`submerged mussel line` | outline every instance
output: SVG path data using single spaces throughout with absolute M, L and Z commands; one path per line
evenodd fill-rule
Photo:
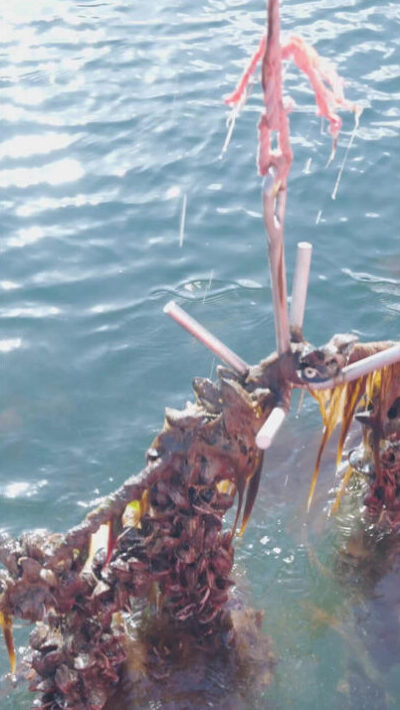
M 132 609 L 135 601 L 156 598 L 158 619 L 174 629 L 175 649 L 184 647 L 186 637 L 198 648 L 213 654 L 222 646 L 235 647 L 235 630 L 227 604 L 233 561 L 233 529 L 223 530 L 223 517 L 238 499 L 234 529 L 240 520 L 244 530 L 256 496 L 263 459 L 255 444 L 256 432 L 276 402 L 277 396 L 267 385 L 278 357 L 274 356 L 242 376 L 220 367 L 218 384 L 202 378 L 194 379 L 195 402 L 187 404 L 183 412 L 166 408 L 163 428 L 147 451 L 147 466 L 141 474 L 128 480 L 120 489 L 109 497 L 78 526 L 64 535 L 42 532 L 26 533 L 16 541 L 3 532 L 0 539 L 0 561 L 5 567 L 0 576 L 0 611 L 4 622 L 15 616 L 37 624 L 30 636 L 31 653 L 30 664 L 36 674 L 29 687 L 40 694 L 40 710 L 60 710 L 66 707 L 76 710 L 101 710 L 117 683 L 127 654 L 123 613 Z M 146 674 L 155 681 L 168 675 L 168 648 L 152 644 L 147 653 Z M 107 548 L 90 553 L 91 537 L 104 524 L 108 525 Z M 8 648 L 14 666 L 14 652 L 9 639 Z
M 319 401 L 324 425 L 313 481 L 314 485 L 324 449 L 335 428 L 339 425 L 340 429 L 337 450 L 337 467 L 341 462 L 347 435 L 354 420 L 361 424 L 362 440 L 359 446 L 347 453 L 348 467 L 343 479 L 346 484 L 353 474 L 362 478 L 368 489 L 363 501 L 365 522 L 370 525 L 391 531 L 400 527 L 400 364 L 396 362 L 364 374 L 354 380 L 331 389 L 314 391 L 313 396 Z M 389 341 L 358 343 L 355 337 L 347 334 L 334 336 L 325 346 L 315 350 L 307 347 L 299 362 L 306 377 L 312 374 L 312 380 L 325 382 L 332 374 L 336 376 L 347 366 L 391 348 L 394 344 Z M 333 508 L 337 510 L 337 503 L 344 491 L 342 487 Z
M 355 474 L 364 479 L 367 486 L 367 493 L 363 500 L 365 511 L 364 520 L 376 530 L 389 532 L 398 530 L 400 523 L 400 364 L 396 363 L 373 373 L 366 378 L 360 390 L 356 404 L 357 410 L 354 417 L 362 426 L 362 442 L 359 447 L 349 453 L 349 464 Z
M 336 336 L 325 346 L 314 351 L 306 341 L 292 342 L 290 351 L 281 355 L 274 354 L 241 374 L 219 366 L 217 382 L 197 377 L 192 384 L 196 398 L 181 411 L 166 408 L 163 428 L 147 450 L 147 465 L 140 475 L 131 477 L 76 527 L 64 534 L 24 533 L 17 541 L 4 533 L 0 537 L 0 563 L 6 568 L 0 572 L 0 618 L 13 670 L 16 656 L 12 645 L 11 620 L 14 616 L 37 624 L 30 637 L 31 689 L 41 694 L 37 706 L 42 710 L 102 710 L 121 679 L 122 669 L 130 653 L 126 618 L 142 605 L 147 611 L 147 633 L 141 634 L 141 671 L 149 683 L 162 682 L 189 651 L 226 659 L 233 679 L 240 676 L 232 671 L 232 657 L 243 667 L 246 661 L 236 651 L 242 647 L 237 617 L 229 603 L 233 557 L 233 539 L 236 528 L 245 529 L 257 494 L 262 468 L 262 453 L 256 445 L 257 432 L 276 406 L 289 398 L 292 387 L 306 387 L 304 373 L 334 377 L 348 364 L 388 347 L 388 343 L 354 344 L 353 336 Z M 341 421 L 340 448 L 355 415 L 365 428 L 363 445 L 370 475 L 370 492 L 365 501 L 367 515 L 378 523 L 383 511 L 394 526 L 399 524 L 400 478 L 397 415 L 399 365 L 395 365 L 318 395 L 325 427 L 317 463 L 333 428 Z M 233 527 L 223 528 L 224 515 L 238 502 Z M 273 661 L 271 652 L 263 653 L 268 672 L 260 668 L 260 674 L 269 679 Z M 107 532 L 104 543 L 93 549 L 93 540 L 103 527 Z M 368 423 L 359 408 L 368 405 Z

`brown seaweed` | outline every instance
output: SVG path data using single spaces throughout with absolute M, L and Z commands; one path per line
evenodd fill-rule
M 350 451 L 348 468 L 344 476 L 344 483 L 333 506 L 333 512 L 337 510 L 345 488 L 352 476 L 359 474 L 367 478 L 369 490 L 364 500 L 366 517 L 369 522 L 382 528 L 395 529 L 400 526 L 400 365 L 397 363 L 372 372 L 349 383 L 330 390 L 316 390 L 311 393 L 319 401 L 324 426 L 310 491 L 309 504 L 312 498 L 324 449 L 335 428 L 340 424 L 340 430 L 337 448 L 337 467 L 341 462 L 346 438 L 353 420 L 357 420 L 362 425 L 362 445 L 355 451 Z M 387 341 L 365 344 L 358 343 L 350 336 L 334 336 L 328 344 L 317 350 L 306 351 L 300 359 L 300 370 L 304 379 L 315 381 L 338 375 L 346 365 L 390 347 L 392 343 Z

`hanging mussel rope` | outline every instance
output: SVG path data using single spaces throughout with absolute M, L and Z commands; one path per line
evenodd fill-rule
M 244 531 L 256 496 L 261 469 L 261 453 L 254 442 L 257 431 L 276 401 L 275 396 L 265 385 L 264 378 L 242 377 L 221 367 L 218 385 L 199 377 L 193 382 L 197 400 L 182 411 L 167 409 L 163 429 L 147 452 L 147 466 L 140 476 L 129 480 L 76 528 L 65 535 L 27 533 L 16 541 L 3 534 L 0 539 L 0 559 L 6 569 L 1 575 L 0 616 L 14 672 L 15 660 L 10 629 L 12 615 L 38 624 L 31 635 L 32 666 L 37 674 L 30 687 L 41 693 L 42 710 L 64 708 L 101 708 L 118 680 L 120 668 L 126 657 L 122 612 L 132 609 L 132 603 L 141 599 L 155 603 L 160 624 L 168 624 L 174 649 L 178 639 L 182 647 L 195 643 L 198 649 L 216 652 L 228 641 L 232 650 L 235 645 L 235 631 L 227 603 L 233 561 L 232 528 L 223 530 L 223 517 L 238 498 L 237 521 L 244 503 L 241 527 Z M 168 674 L 169 656 L 168 641 L 161 635 L 159 649 L 149 648 L 146 658 L 146 671 L 154 680 Z M 273 658 L 267 654 L 263 662 L 271 667 Z
M 384 514 L 394 525 L 400 522 L 400 450 L 398 446 L 400 411 L 400 346 L 389 343 L 355 344 L 354 336 L 336 336 L 324 347 L 315 350 L 301 337 L 309 266 L 310 245 L 302 242 L 302 256 L 296 269 L 291 318 L 287 311 L 283 237 L 287 182 L 292 156 L 289 141 L 288 102 L 282 98 L 281 61 L 291 57 L 308 76 L 315 91 L 319 113 L 328 118 L 335 144 L 340 126 L 337 108 L 357 109 L 344 100 L 342 83 L 334 70 L 296 36 L 280 45 L 279 0 L 268 0 L 268 31 L 231 100 L 235 116 L 245 100 L 249 77 L 261 59 L 265 108 L 259 126 L 259 172 L 266 177 L 263 192 L 264 220 L 268 238 L 278 352 L 252 368 L 174 304 L 168 304 L 167 312 L 231 367 L 218 369 L 218 382 L 197 378 L 194 382 L 195 400 L 182 411 L 167 409 L 163 428 L 147 452 L 147 464 L 141 475 L 132 477 L 75 528 L 65 534 L 27 533 L 16 540 L 4 533 L 0 537 L 0 619 L 13 673 L 17 666 L 11 628 L 13 616 L 36 624 L 30 638 L 31 688 L 41 696 L 36 706 L 42 710 L 102 710 L 119 681 L 124 663 L 133 665 L 137 675 L 159 690 L 175 666 L 191 659 L 194 652 L 209 659 L 226 658 L 230 671 L 229 688 L 244 679 L 251 685 L 256 675 L 267 683 L 274 662 L 266 637 L 257 661 L 245 666 L 253 642 L 246 643 L 237 612 L 228 602 L 233 560 L 233 536 L 237 525 L 244 532 L 258 491 L 264 450 L 269 447 L 288 411 L 293 387 L 310 388 L 320 403 L 324 429 L 310 496 L 310 504 L 324 447 L 335 427 L 341 422 L 338 459 L 341 455 L 348 430 L 355 413 L 363 425 L 365 449 L 371 452 L 373 473 L 366 509 L 380 519 Z M 133 610 L 143 605 L 143 633 L 135 652 L 129 644 L 129 619 Z M 233 524 L 225 530 L 222 519 L 237 501 Z M 271 149 L 271 133 L 275 133 L 277 147 Z M 260 620 L 257 616 L 256 633 L 260 632 Z

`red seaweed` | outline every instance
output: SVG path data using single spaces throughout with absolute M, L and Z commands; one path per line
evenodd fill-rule
M 344 82 L 330 62 L 319 56 L 315 49 L 306 43 L 300 36 L 292 35 L 286 43 L 281 44 L 279 28 L 279 3 L 275 0 L 268 5 L 268 33 L 261 38 L 258 48 L 253 55 L 236 88 L 224 101 L 239 110 L 245 103 L 250 79 L 254 73 L 259 62 L 262 62 L 262 84 L 265 108 L 260 120 L 258 128 L 259 133 L 258 168 L 260 175 L 266 175 L 272 164 L 277 170 L 276 182 L 281 184 L 285 189 L 292 159 L 289 135 L 288 115 L 293 106 L 292 100 L 282 95 L 281 61 L 292 59 L 300 70 L 307 76 L 314 91 L 318 114 L 328 120 L 333 141 L 332 156 L 335 152 L 337 139 L 343 122 L 337 111 L 343 109 L 355 112 L 357 118 L 360 111 L 358 107 L 347 100 L 344 95 Z M 276 131 L 278 138 L 277 148 L 271 149 L 271 131 Z

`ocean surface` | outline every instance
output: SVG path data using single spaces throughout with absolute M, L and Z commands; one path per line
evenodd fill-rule
M 215 375 L 216 358 L 163 314 L 163 307 L 171 297 L 249 362 L 256 362 L 274 349 L 273 315 L 256 162 L 256 127 L 262 104 L 258 75 L 251 96 L 237 123 L 227 152 L 221 157 L 229 112 L 222 99 L 235 85 L 265 26 L 264 0 L 161 0 L 157 1 L 1 0 L 0 109 L 0 527 L 14 535 L 36 527 L 60 532 L 78 523 L 96 502 L 144 465 L 144 452 L 162 424 L 164 406 L 181 407 L 190 396 L 192 377 Z M 290 118 L 294 159 L 289 182 L 286 222 L 286 253 L 289 285 L 292 280 L 297 240 L 312 241 L 314 248 L 304 335 L 316 345 L 327 341 L 334 332 L 354 332 L 364 340 L 399 337 L 400 301 L 400 3 L 387 0 L 285 0 L 281 9 L 283 32 L 300 34 L 335 65 L 346 81 L 346 96 L 364 108 L 358 129 L 354 131 L 354 115 L 345 112 L 335 160 L 327 167 L 332 143 L 327 124 L 318 117 L 307 81 L 292 64 L 285 72 L 285 91 L 296 103 Z M 326 455 L 311 517 L 304 510 L 321 427 L 316 402 L 307 398 L 299 416 L 294 409 L 267 457 L 260 492 L 250 524 L 236 551 L 236 574 L 241 593 L 250 605 L 265 611 L 265 630 L 272 638 L 278 663 L 273 684 L 260 700 L 261 707 L 276 710 L 394 710 L 400 708 L 400 572 L 388 568 L 368 591 L 360 580 L 357 591 L 336 573 L 344 528 L 325 516 L 334 483 L 334 453 Z M 0 705 L 3 710 L 26 710 L 32 700 L 23 682 L 12 690 L 5 676 L 9 665 L 0 643 Z M 25 646 L 29 629 L 18 623 L 17 644 Z M 336 199 L 331 198 L 339 176 Z

